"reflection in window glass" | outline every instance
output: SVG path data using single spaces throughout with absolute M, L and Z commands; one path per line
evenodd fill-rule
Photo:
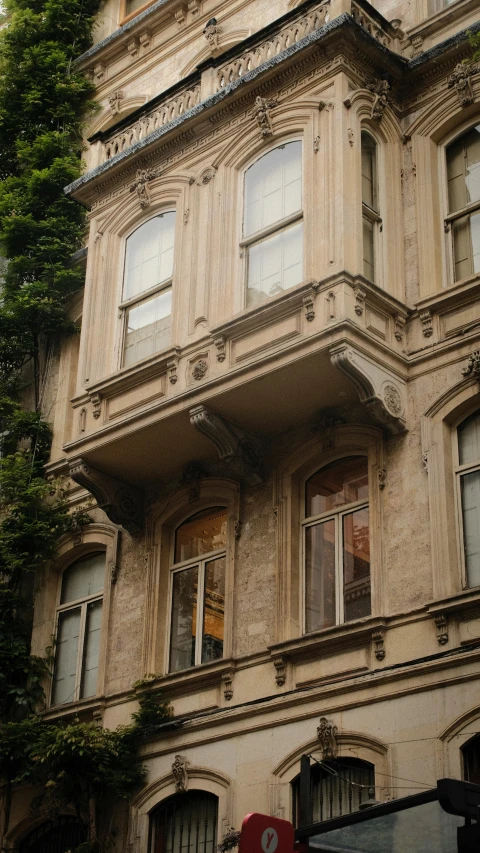
M 306 582 L 306 631 L 309 632 L 336 625 L 336 570 L 335 547 L 335 523 L 333 519 L 326 522 L 315 525 L 306 529 L 306 551 L 305 560 Z
M 352 502 L 368 499 L 368 463 L 366 457 L 349 457 L 333 463 L 320 470 L 309 479 L 306 484 L 306 500 L 305 513 L 306 517 L 311 517 Z
M 169 212 L 149 220 L 141 226 L 127 239 L 123 296 L 125 301 L 130 299 L 170 279 L 173 272 L 175 212 Z
M 344 587 L 344 621 L 347 622 L 370 615 L 371 610 L 370 555 L 369 526 L 369 516 L 368 507 L 356 511 L 343 517 L 343 565 Z
M 180 563 L 185 567 L 172 570 L 172 600 L 170 654 L 170 671 L 177 671 L 222 658 L 224 639 L 226 549 L 227 512 L 224 507 L 211 507 L 196 514 L 179 526 L 175 534 L 174 565 Z
M 302 202 L 302 143 L 298 141 L 285 144 L 267 153 L 248 169 L 245 178 L 244 229 L 247 263 L 247 306 L 253 306 L 294 286 L 303 280 L 303 224 L 301 220 Z M 292 217 L 296 219 L 294 223 L 288 220 Z
M 460 494 L 462 513 L 463 539 L 467 587 L 480 586 L 480 413 L 476 412 L 467 418 L 457 429 L 460 466 L 470 466 L 460 471 Z
M 361 137 L 362 188 L 362 216 L 363 238 L 363 275 L 371 281 L 375 281 L 375 237 L 379 214 L 378 203 L 377 179 L 376 143 L 368 133 L 362 132 Z
M 171 342 L 171 319 L 172 289 L 169 287 L 150 299 L 146 300 L 127 310 L 127 325 L 125 339 L 124 366 L 129 366 L 155 353 L 168 346 Z
M 460 280 L 480 271 L 480 209 L 480 149 L 480 124 L 467 132 L 447 148 L 447 169 L 449 210 L 451 214 L 460 213 L 470 206 L 475 210 L 453 218 L 452 226 L 455 272 L 455 280 Z

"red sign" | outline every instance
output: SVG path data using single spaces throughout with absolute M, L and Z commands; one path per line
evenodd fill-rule
M 243 822 L 239 842 L 239 853 L 293 853 L 294 847 L 294 831 L 293 826 L 290 822 L 258 813 L 253 813 L 246 816 Z

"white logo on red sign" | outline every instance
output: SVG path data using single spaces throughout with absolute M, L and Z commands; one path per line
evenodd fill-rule
M 278 834 L 274 828 L 268 828 L 263 831 L 261 842 L 261 846 L 264 853 L 274 853 L 278 845 Z

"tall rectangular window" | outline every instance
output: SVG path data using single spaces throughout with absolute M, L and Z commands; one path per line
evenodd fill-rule
M 57 617 L 56 650 L 52 697 L 52 704 L 63 704 L 96 695 L 99 658 L 102 615 L 102 604 L 105 569 L 105 553 L 96 553 L 80 560 L 68 567 L 63 573 L 60 600 Z
M 122 309 L 125 316 L 124 346 L 123 365 L 129 366 L 169 346 L 171 342 L 172 285 L 174 255 L 175 223 L 175 212 L 167 212 L 149 220 L 141 226 L 127 239 L 126 246 Z
M 377 233 L 381 225 L 381 219 L 379 211 L 377 177 L 377 162 L 376 143 L 368 133 L 362 131 L 361 138 L 362 191 L 362 217 L 363 239 L 363 273 L 366 278 L 376 283 L 376 255 Z
M 457 469 L 461 508 L 461 523 L 463 534 L 464 556 L 467 587 L 480 586 L 480 413 L 477 412 L 467 418 L 457 429 L 459 465 Z
M 253 306 L 298 284 L 303 280 L 303 224 L 302 201 L 302 142 L 296 141 L 275 148 L 256 161 L 246 172 L 245 179 L 243 238 L 242 244 L 247 258 L 247 307 Z
M 447 167 L 449 212 L 446 221 L 446 230 L 451 230 L 453 238 L 454 278 L 458 281 L 480 272 L 480 124 L 464 134 L 447 148 Z

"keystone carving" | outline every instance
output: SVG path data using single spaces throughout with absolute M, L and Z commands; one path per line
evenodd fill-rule
M 193 426 L 210 439 L 217 449 L 221 461 L 228 465 L 234 477 L 253 485 L 259 484 L 263 480 L 262 459 L 255 445 L 255 441 L 240 428 L 230 423 L 201 404 L 190 409 L 190 421 Z
M 111 94 L 108 99 L 109 103 L 110 110 L 113 115 L 118 115 L 121 110 L 121 102 L 124 96 L 123 90 L 119 89 Z
M 323 760 L 335 759 L 337 755 L 337 735 L 338 731 L 337 726 L 330 722 L 323 716 L 320 720 L 320 724 L 317 729 L 317 734 L 321 747 Z
M 351 380 L 357 391 L 360 401 L 365 405 L 373 419 L 383 426 L 392 434 L 397 434 L 405 430 L 406 416 L 406 385 L 404 381 L 398 378 L 382 365 L 378 364 L 352 346 L 341 342 L 330 349 L 330 356 L 332 364 Z
M 371 110 L 371 119 L 379 122 L 382 118 L 385 110 L 389 103 L 390 84 L 385 80 L 380 80 L 378 81 L 367 84 L 367 89 L 374 94 L 374 99 Z
M 435 618 L 435 623 L 437 631 L 437 640 L 440 645 L 447 644 L 449 640 L 448 627 L 448 622 L 446 616 L 443 614 L 438 614 Z
M 221 29 L 218 25 L 216 18 L 211 18 L 207 23 L 203 31 L 205 37 L 212 50 L 216 50 L 218 47 L 218 39 Z
M 255 104 L 252 115 L 259 127 L 263 138 L 266 138 L 273 135 L 273 128 L 270 115 L 270 110 L 279 104 L 277 99 L 267 99 L 260 96 L 257 96 L 255 100 Z
M 472 63 L 469 64 L 461 62 L 456 65 L 454 70 L 448 79 L 447 87 L 455 89 L 459 102 L 462 107 L 468 106 L 474 102 L 474 93 L 472 83 L 472 75 L 477 69 L 476 65 Z
M 176 755 L 171 767 L 173 778 L 174 776 L 175 790 L 178 794 L 187 791 L 188 787 L 188 765 L 189 763 L 186 758 L 180 755 Z
M 476 350 L 470 355 L 467 366 L 462 369 L 462 375 L 466 377 L 474 377 L 480 385 L 480 350 Z
M 135 181 L 130 186 L 130 192 L 136 192 L 140 205 L 142 209 L 149 207 L 151 202 L 149 182 L 159 174 L 158 170 L 137 169 Z
M 122 526 L 132 534 L 136 534 L 142 529 L 143 519 L 143 495 L 139 490 L 93 467 L 81 457 L 69 461 L 69 472 L 72 480 L 87 489 L 95 499 L 99 508 L 103 510 L 112 522 Z

